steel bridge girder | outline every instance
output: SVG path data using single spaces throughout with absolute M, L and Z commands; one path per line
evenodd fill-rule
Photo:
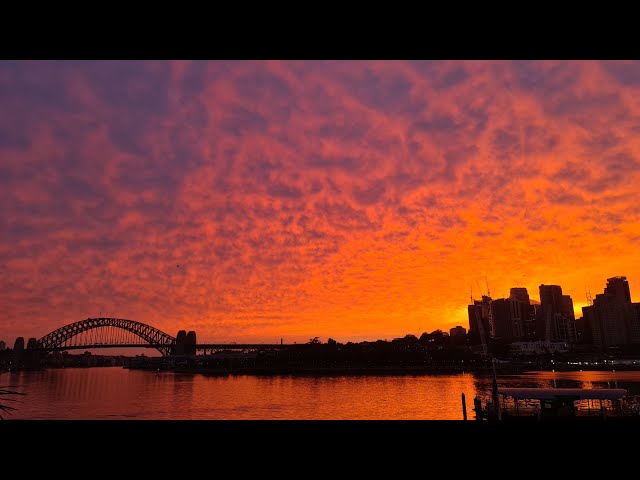
M 41 338 L 37 342 L 37 347 L 45 349 L 49 349 L 61 347 L 66 341 L 86 331 L 98 328 L 115 327 L 131 332 L 141 338 L 150 345 L 152 345 L 164 356 L 170 355 L 176 339 L 162 331 L 151 326 L 131 320 L 112 318 L 87 318 L 87 319 L 72 323 L 59 328 Z

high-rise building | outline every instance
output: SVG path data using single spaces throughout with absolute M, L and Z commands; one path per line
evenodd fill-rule
M 568 315 L 572 315 L 574 317 L 574 321 L 575 321 L 575 317 L 572 298 L 568 295 L 562 295 L 562 311 Z
M 450 329 L 450 337 L 453 337 L 466 334 L 466 330 L 464 327 L 460 326 L 456 326 L 456 327 Z
M 632 310 L 636 310 L 630 314 L 631 323 L 630 334 L 632 344 L 640 344 L 640 302 L 631 303 L 632 307 Z
M 527 289 L 523 287 L 514 287 L 510 289 L 510 299 L 522 302 L 526 304 L 530 304 L 530 300 Z
M 576 319 L 575 325 L 576 329 L 576 335 L 579 343 L 586 343 L 585 340 L 585 329 L 584 325 L 585 325 L 584 317 L 581 317 Z
M 479 337 L 480 333 L 480 328 L 481 326 L 486 341 L 491 336 L 489 318 L 489 309 L 490 297 L 483 295 L 481 300 L 474 300 L 472 305 L 468 305 L 469 333 Z
M 494 337 L 509 342 L 513 341 L 514 335 L 510 307 L 510 299 L 499 298 L 492 301 L 492 316 L 494 331 Z
M 640 303 L 632 303 L 628 281 L 623 275 L 607 279 L 607 285 L 602 294 L 597 294 L 592 306 L 583 307 L 585 338 L 599 348 L 606 348 L 610 346 L 625 345 L 636 343 L 640 343 Z
M 562 294 L 562 288 L 558 285 L 546 285 L 542 284 L 539 288 L 540 294 L 542 313 L 542 323 L 541 327 L 544 328 L 544 332 L 538 332 L 538 335 L 546 341 L 561 341 L 569 343 L 575 343 L 577 339 L 575 327 L 575 316 L 573 310 L 573 303 L 570 296 Z
M 535 308 L 531 304 L 527 289 L 522 287 L 515 287 L 510 289 L 510 313 L 512 321 L 513 335 L 515 340 L 522 340 L 524 339 L 533 340 L 535 333 Z
M 607 279 L 607 285 L 604 290 L 604 293 L 610 295 L 615 298 L 616 304 L 631 303 L 631 298 L 629 284 L 625 276 L 618 276 Z
M 532 306 L 534 318 L 535 326 L 534 330 L 535 334 L 535 338 L 540 341 L 546 341 L 546 328 L 545 321 L 542 310 L 542 305 L 539 303 L 532 303 L 531 307 Z
M 496 338 L 509 342 L 536 339 L 536 318 L 540 316 L 540 305 L 533 305 L 526 288 L 520 287 L 515 287 L 510 290 L 510 298 L 491 299 L 492 333 L 489 328 L 489 299 L 486 295 L 482 297 L 482 301 L 474 300 L 474 304 L 468 306 L 469 320 L 469 332 L 475 335 L 479 334 L 479 320 L 481 320 L 487 339 L 492 334 Z

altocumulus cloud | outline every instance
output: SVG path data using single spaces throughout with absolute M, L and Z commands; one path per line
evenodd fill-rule
M 386 61 L 288 62 L 73 62 L 0 62 L 0 287 L 3 316 L 0 337 L 40 336 L 62 324 L 104 312 L 149 323 L 174 334 L 178 328 L 196 328 L 200 338 L 214 340 L 306 340 L 315 336 L 351 339 L 388 337 L 466 323 L 467 287 L 487 275 L 495 295 L 506 295 L 510 286 L 525 285 L 535 298 L 539 283 L 561 283 L 580 306 L 585 283 L 598 290 L 609 275 L 628 274 L 633 292 L 638 290 L 640 215 L 637 186 L 640 179 L 640 64 L 636 62 L 412 62 Z

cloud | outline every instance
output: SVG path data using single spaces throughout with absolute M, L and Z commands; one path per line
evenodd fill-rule
M 465 323 L 468 286 L 486 275 L 498 297 L 523 282 L 535 299 L 539 283 L 558 283 L 577 300 L 585 284 L 603 285 L 610 271 L 630 277 L 632 294 L 640 289 L 635 251 L 640 226 L 637 186 L 640 176 L 638 62 L 333 61 L 45 62 L 3 62 L 0 66 L 0 227 L 0 286 L 3 315 L 0 337 L 11 342 L 16 335 L 39 337 L 65 323 L 106 311 L 156 326 L 170 333 L 196 328 L 201 340 L 305 341 L 317 335 L 341 340 L 386 338 L 414 331 L 416 323 L 429 331 Z

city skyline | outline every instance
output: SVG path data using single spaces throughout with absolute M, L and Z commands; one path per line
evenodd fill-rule
M 469 328 L 466 328 L 461 325 L 449 326 L 445 327 L 439 326 L 431 331 L 425 330 L 421 332 L 412 332 L 406 333 L 407 336 L 431 333 L 438 331 L 444 332 L 447 335 L 456 335 L 470 333 L 474 332 L 477 324 L 475 313 L 468 308 L 485 304 L 487 300 L 491 300 L 494 320 L 497 315 L 496 308 L 501 302 L 510 300 L 523 302 L 532 307 L 536 307 L 540 308 L 544 305 L 543 296 L 539 294 L 539 301 L 531 296 L 527 288 L 518 286 L 519 287 L 510 287 L 510 294 L 504 296 L 486 295 L 491 292 L 483 291 L 480 287 L 480 299 L 476 298 L 473 294 L 473 290 L 471 288 L 471 303 L 467 304 L 468 312 L 467 324 Z M 599 299 L 607 294 L 607 290 L 611 289 L 610 282 L 624 281 L 626 292 L 626 301 L 631 304 L 632 298 L 629 286 L 629 282 L 626 276 L 616 276 L 606 279 L 607 283 L 601 294 L 596 291 L 592 294 L 589 288 L 585 291 L 587 303 L 579 308 L 579 314 L 576 314 L 578 308 L 571 295 L 567 294 L 563 294 L 562 285 L 540 284 L 539 287 L 549 290 L 553 289 L 557 289 L 562 299 L 567 301 L 570 306 L 564 312 L 568 311 L 571 317 L 567 319 L 573 323 L 584 320 L 583 315 L 592 310 L 594 305 L 597 307 Z M 487 311 L 485 307 L 481 316 L 485 321 L 486 336 L 484 340 L 494 337 L 505 340 L 505 338 L 499 331 L 495 330 L 492 333 L 488 325 Z M 577 327 L 573 324 L 570 328 L 574 331 L 571 335 L 576 338 L 570 339 L 565 337 L 559 338 L 555 335 L 545 340 L 544 335 L 538 333 L 539 340 L 550 341 L 561 341 L 571 343 L 577 343 L 577 338 L 575 330 Z M 522 340 L 527 336 L 527 328 L 523 325 L 520 325 L 520 333 L 515 336 Z M 384 338 L 361 338 L 357 341 L 373 341 L 380 340 L 389 341 L 389 335 Z M 513 314 L 509 314 L 506 310 L 504 320 L 511 322 Z M 327 334 L 324 340 L 331 339 L 335 342 L 336 335 Z M 2 348 L 11 347 L 11 341 L 7 345 L 5 341 L 1 341 Z M 637 319 L 640 328 L 640 306 L 638 307 Z M 22 339 L 23 343 L 27 339 L 22 335 L 18 335 L 15 340 Z M 506 337 L 509 342 L 519 339 L 517 338 Z M 183 334 L 187 334 L 183 329 L 178 335 Z M 523 318 L 527 315 L 523 312 L 520 312 Z M 601 341 L 595 341 L 596 345 L 600 345 Z M 640 302 L 633 302 L 633 305 L 639 305 Z M 640 338 L 640 329 L 636 335 Z M 299 343 L 294 340 L 287 343 Z M 347 338 L 344 342 L 354 340 Z M 280 340 L 281 344 L 284 340 L 281 336 Z M 315 339 L 318 340 L 320 337 L 316 335 Z M 533 332 L 528 332 L 531 336 Z M 39 337 L 33 337 L 34 340 Z M 193 332 L 188 333 L 193 335 Z M 528 339 L 533 340 L 533 337 Z
M 637 353 L 640 345 L 640 302 L 633 302 L 626 275 L 608 278 L 603 292 L 589 297 L 589 305 L 582 308 L 584 316 L 576 320 L 571 296 L 564 294 L 560 285 L 539 285 L 540 302 L 531 298 L 525 287 L 511 287 L 509 298 L 493 298 L 484 294 L 479 301 L 471 298 L 468 307 L 469 330 L 461 326 L 452 327 L 448 333 L 439 329 L 416 336 L 410 333 L 395 338 L 390 342 L 397 351 L 408 353 L 422 347 L 424 353 L 439 351 L 435 358 L 450 355 L 449 360 L 457 360 L 462 369 L 465 355 L 467 361 L 484 360 L 494 355 L 510 355 L 517 360 L 520 355 L 539 355 L 543 357 L 553 352 L 577 355 L 607 352 L 617 354 Z M 226 343 L 199 341 L 195 331 L 180 330 L 175 337 L 152 326 L 130 320 L 110 318 L 88 318 L 58 328 L 41 339 L 17 337 L 14 346 L 5 353 L 6 343 L 0 340 L 0 359 L 3 363 L 12 362 L 16 368 L 33 369 L 51 362 L 54 366 L 75 365 L 77 361 L 67 356 L 66 350 L 85 350 L 81 364 L 88 367 L 95 359 L 88 350 L 110 348 L 152 348 L 165 357 L 194 359 L 198 353 L 206 360 L 234 350 L 233 358 L 257 358 L 257 352 L 268 352 L 265 366 L 274 352 L 287 356 L 283 349 L 304 347 L 313 353 L 324 342 L 317 336 L 307 342 L 279 343 Z M 346 349 L 372 345 L 384 359 L 388 339 L 371 339 L 363 342 L 347 342 Z M 338 354 L 336 348 L 345 344 L 330 338 L 324 344 L 329 354 Z M 163 359 L 154 367 L 143 354 L 137 361 L 145 368 L 168 367 Z M 411 361 L 425 362 L 426 358 L 418 356 Z M 53 353 L 53 357 L 44 358 L 42 352 Z M 328 363 L 335 366 L 335 358 Z M 297 361 L 295 355 L 288 360 Z
M 41 62 L 0 62 L 0 225 L 1 339 L 12 345 L 14 337 L 41 337 L 63 324 L 101 315 L 144 321 L 174 335 L 178 329 L 197 330 L 199 338 L 223 341 L 304 341 L 314 337 L 359 341 L 468 325 L 469 288 L 476 299 L 489 288 L 493 298 L 508 298 L 510 287 L 523 287 L 537 300 L 539 285 L 561 285 L 563 294 L 571 296 L 576 319 L 587 305 L 585 292 L 602 293 L 607 279 L 624 274 L 632 293 L 640 291 L 640 257 L 636 254 L 640 233 L 639 179 L 640 62 L 497 61 L 177 62 Z

